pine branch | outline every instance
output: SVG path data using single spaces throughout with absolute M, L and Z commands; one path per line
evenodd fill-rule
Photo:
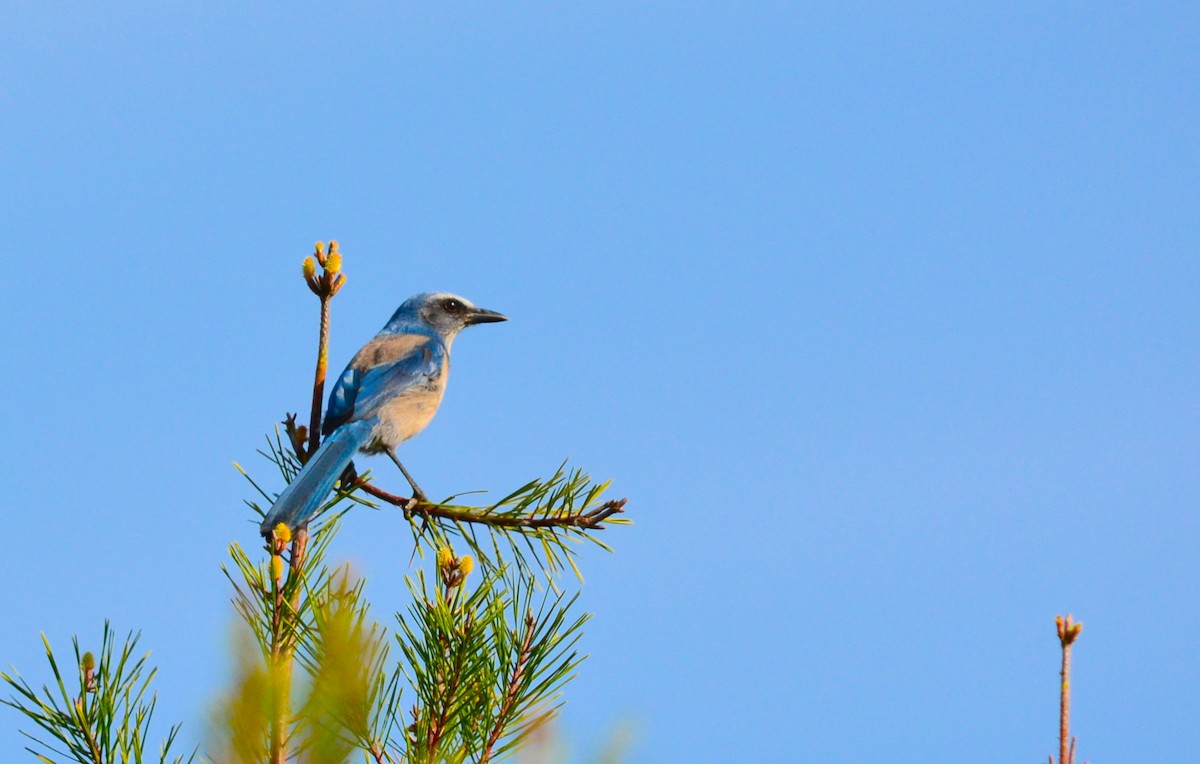
M 16 694 L 0 702 L 17 710 L 42 731 L 37 734 L 22 730 L 22 734 L 34 743 L 26 749 L 43 761 L 51 761 L 47 753 L 65 757 L 84 764 L 111 764 L 118 761 L 143 761 L 149 730 L 156 703 L 155 695 L 147 693 L 156 671 L 146 668 L 146 657 L 132 658 L 140 635 L 129 633 L 118 653 L 115 634 L 106 621 L 98 656 L 80 650 L 78 638 L 73 639 L 78 692 L 69 690 L 50 642 L 43 636 L 46 658 L 55 680 L 55 691 L 45 684 L 38 693 L 18 674 L 0 673 L 0 677 Z M 179 730 L 178 724 L 169 729 L 167 737 L 159 748 L 160 760 L 166 762 Z M 186 758 L 178 754 L 172 761 L 181 764 Z M 192 762 L 196 755 L 194 751 L 185 761 Z
M 528 516 L 496 513 L 485 508 L 460 507 L 427 502 L 391 493 L 377 487 L 364 478 L 359 478 L 354 486 L 385 502 L 403 508 L 407 519 L 417 515 L 423 517 L 444 519 L 456 522 L 472 523 L 505 529 L 567 528 L 589 530 L 605 530 L 604 522 L 614 515 L 623 513 L 627 499 L 609 500 L 602 505 L 589 511 L 540 516 Z
M 290 696 L 296 639 L 296 630 L 290 621 L 300 609 L 301 586 L 309 536 L 307 527 L 297 528 L 294 534 L 282 525 L 272 532 L 270 541 L 272 585 L 270 654 L 273 668 L 279 672 L 271 724 L 269 761 L 273 764 L 284 764 L 288 756 L 287 746 L 290 721 Z M 320 300 L 319 339 L 306 447 L 303 436 L 294 425 L 294 417 L 288 417 L 287 428 L 298 460 L 303 464 L 319 447 L 324 387 L 327 367 L 331 301 L 345 282 L 345 275 L 340 273 L 342 260 L 336 240 L 331 241 L 327 256 L 323 243 L 317 242 L 313 257 L 305 258 L 302 269 L 307 285 Z M 290 543 L 287 582 L 292 585 L 290 596 L 285 598 L 282 577 L 282 551 Z M 321 276 L 315 275 L 318 262 L 322 268 Z
M 611 551 L 595 534 L 611 525 L 625 525 L 632 522 L 623 516 L 626 500 L 602 500 L 601 496 L 610 484 L 594 482 L 580 469 L 568 469 L 564 462 L 548 479 L 534 479 L 488 506 L 468 506 L 453 504 L 454 496 L 442 503 L 418 502 L 379 488 L 365 476 L 356 480 L 354 487 L 369 496 L 401 508 L 409 521 L 418 550 L 434 551 L 443 546 L 450 546 L 456 537 L 465 542 L 486 568 L 496 571 L 511 560 L 524 572 L 543 570 L 554 587 L 557 572 L 569 566 L 581 581 L 582 575 L 575 563 L 577 552 L 572 541 L 586 541 Z M 372 507 L 377 505 L 355 496 L 356 492 L 338 494 L 338 498 L 348 498 Z
M 480 758 L 478 764 L 486 764 L 490 759 L 494 747 L 510 721 L 510 717 L 517 699 L 524 675 L 526 666 L 529 660 L 532 641 L 536 624 L 532 612 L 527 612 L 525 622 L 525 633 L 518 652 L 518 658 L 504 696 L 504 700 Z

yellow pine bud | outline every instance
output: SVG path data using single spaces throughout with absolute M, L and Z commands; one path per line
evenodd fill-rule
M 453 554 L 449 547 L 444 546 L 438 549 L 436 557 L 436 561 L 439 568 L 447 568 L 453 563 Z
M 331 255 L 339 253 L 339 244 L 337 240 L 331 240 L 329 246 Z
M 313 257 L 306 257 L 303 262 L 303 274 L 306 280 L 311 279 L 315 276 L 316 268 L 316 264 Z
M 1064 648 L 1072 644 L 1078 637 L 1082 629 L 1082 622 L 1075 622 L 1072 615 L 1068 614 L 1065 618 L 1060 615 L 1055 618 L 1058 636 Z
M 279 555 L 273 555 L 270 562 L 271 574 L 272 579 L 277 585 L 282 581 L 283 567 L 283 558 Z
M 473 571 L 474 563 L 473 559 L 470 555 L 466 555 L 458 560 L 459 570 L 464 578 Z
M 336 274 L 341 270 L 342 264 L 342 259 L 340 253 L 335 250 L 326 258 L 325 271 L 331 274 Z
M 290 529 L 286 524 L 281 522 L 276 525 L 273 530 L 274 539 L 285 544 L 289 542 L 292 538 Z
M 95 662 L 95 658 L 93 653 L 89 651 L 84 653 L 81 659 L 80 665 L 85 674 L 94 671 L 96 663 Z
M 325 247 L 323 242 L 319 241 L 315 243 L 314 251 L 314 255 L 318 263 L 324 265 L 326 256 L 325 253 Z

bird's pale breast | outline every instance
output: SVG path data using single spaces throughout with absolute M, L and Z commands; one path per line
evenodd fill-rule
M 413 437 L 427 426 L 434 416 L 443 398 L 449 369 L 448 358 L 444 358 L 441 366 L 436 375 L 407 389 L 381 406 L 378 414 L 379 422 L 375 430 L 375 440 L 382 445 L 392 447 Z

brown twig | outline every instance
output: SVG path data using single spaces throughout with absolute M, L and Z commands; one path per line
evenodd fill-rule
M 1069 613 L 1066 617 L 1060 615 L 1056 617 L 1056 627 L 1062 650 L 1060 695 L 1059 764 L 1074 764 L 1075 757 L 1076 739 L 1070 735 L 1070 662 L 1072 646 L 1082 630 L 1082 623 L 1076 623 Z M 1050 762 L 1054 764 L 1054 757 L 1050 756 Z
M 294 532 L 291 546 L 289 578 L 294 576 L 298 578 L 302 572 L 306 558 L 306 551 L 309 534 L 306 527 L 301 527 Z M 299 586 L 293 594 L 293 608 L 298 607 Z
M 290 601 L 284 598 L 285 583 L 274 572 L 282 568 L 281 553 L 285 542 L 281 539 L 272 538 L 272 561 L 274 597 L 272 607 L 271 672 L 277 672 L 278 683 L 273 683 L 272 712 L 270 723 L 269 764 L 285 764 L 287 756 L 286 745 L 290 711 L 289 702 L 291 678 L 292 652 L 294 648 L 294 634 L 287 619 L 296 612 Z M 299 575 L 299 568 L 292 563 L 288 572 L 288 581 Z M 295 558 L 295 542 L 293 542 L 293 561 Z
M 451 677 L 442 680 L 446 683 L 445 695 L 440 714 L 436 720 L 432 722 L 428 731 L 427 744 L 429 754 L 436 754 L 441 741 L 444 736 L 455 694 L 457 693 L 461 682 L 466 658 L 466 650 L 460 649 L 453 666 Z M 469 615 L 463 629 L 469 632 L 471 621 Z
M 577 528 L 589 530 L 605 530 L 603 522 L 613 515 L 623 513 L 627 499 L 611 500 L 590 511 L 572 514 L 537 516 L 497 514 L 419 501 L 388 492 L 361 478 L 354 485 L 377 499 L 404 509 L 406 518 L 414 514 L 503 528 Z
M 269 764 L 282 764 L 286 763 L 293 660 L 297 635 L 294 624 L 303 587 L 299 580 L 303 574 L 308 537 L 307 528 L 301 527 L 292 534 L 281 536 L 272 535 L 267 547 L 271 556 L 271 571 L 273 594 L 271 618 L 271 641 L 270 650 L 271 670 L 277 673 L 277 683 L 273 684 L 274 692 L 270 730 Z M 291 553 L 288 560 L 288 571 L 286 583 L 282 577 L 283 551 L 290 541 Z M 285 590 L 291 586 L 291 595 L 285 598 Z
M 76 701 L 76 710 L 80 728 L 95 764 L 104 764 L 103 755 L 90 724 L 87 711 L 87 689 L 85 686 L 81 695 Z
M 330 299 L 331 295 L 323 293 L 318 295 L 320 299 L 320 315 L 319 348 L 314 378 L 312 404 L 310 413 L 307 454 L 311 456 L 318 448 L 321 436 L 322 405 L 327 368 L 327 355 L 329 331 Z
M 518 693 L 525 669 L 531 654 L 531 647 L 536 621 L 532 612 L 527 612 L 525 620 L 526 631 L 518 655 L 518 660 L 509 682 L 505 697 L 495 724 L 489 735 L 488 741 L 477 764 L 486 764 L 490 759 L 492 750 L 502 735 Z
M 368 750 L 368 752 L 377 763 L 378 764 L 385 764 L 385 755 L 381 745 L 377 742 L 373 742 Z

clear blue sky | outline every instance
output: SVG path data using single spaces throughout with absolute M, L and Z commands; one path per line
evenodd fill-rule
M 1086 624 L 1076 655 L 1075 725 L 1082 757 L 1108 762 L 1178 759 L 1200 749 L 1199 519 L 1200 11 L 1186 4 L 757 5 L 713 4 L 356 4 L 338 9 L 246 3 L 61 5 L 11 3 L 0 14 L 0 217 L 5 367 L 0 658 L 41 679 L 40 629 L 63 648 L 74 631 L 94 640 L 104 618 L 143 632 L 160 670 L 161 712 L 196 734 L 225 670 L 229 588 L 218 570 L 228 542 L 254 543 L 233 459 L 266 473 L 253 452 L 282 412 L 304 407 L 314 347 L 313 304 L 298 265 L 316 239 L 340 239 L 350 280 L 335 307 L 333 365 L 339 368 L 409 294 L 452 289 L 513 318 L 462 337 L 447 401 L 431 428 L 404 449 L 405 461 L 432 493 L 514 486 L 570 457 L 628 497 L 637 526 L 610 533 L 617 554 L 585 553 L 588 661 L 561 724 L 577 752 L 592 751 L 621 718 L 638 721 L 633 761 L 1042 761 L 1056 747 L 1056 613 L 1071 611 Z M 381 619 L 398 607 L 411 548 L 399 517 L 382 511 L 352 518 L 336 549 L 368 576 Z M 17 715 L 0 712 L 0 759 L 17 760 Z

